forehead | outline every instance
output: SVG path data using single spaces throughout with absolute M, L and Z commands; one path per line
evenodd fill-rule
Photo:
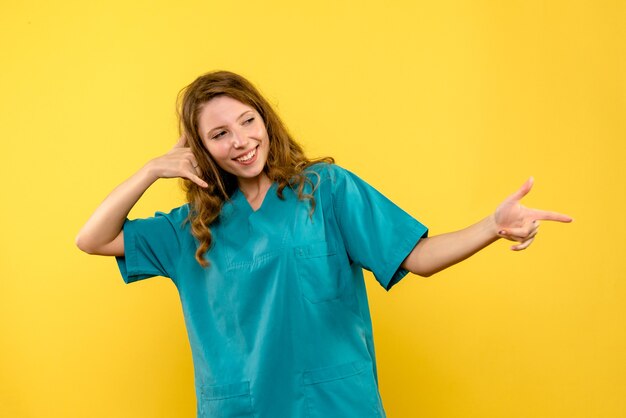
M 224 125 L 235 121 L 244 113 L 250 111 L 255 111 L 252 107 L 228 96 L 219 96 L 212 99 L 203 105 L 198 116 L 199 126 L 201 130 L 209 130 L 215 127 Z

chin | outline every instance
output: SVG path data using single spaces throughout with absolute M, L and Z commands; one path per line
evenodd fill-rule
M 251 168 L 247 170 L 241 170 L 243 169 L 239 168 L 236 170 L 231 171 L 231 175 L 232 174 L 239 178 L 248 179 L 252 179 L 258 177 L 263 174 L 264 170 L 262 169 L 265 167 L 252 168 L 251 166 Z

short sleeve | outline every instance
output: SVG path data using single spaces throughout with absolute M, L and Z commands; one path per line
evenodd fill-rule
M 332 166 L 332 188 L 333 209 L 350 259 L 373 273 L 379 283 L 387 290 L 400 281 L 409 272 L 400 266 L 420 239 L 427 236 L 428 230 L 425 226 L 411 216 L 353 173 L 337 166 Z
M 177 262 L 180 256 L 180 243 L 179 232 L 185 216 L 181 216 L 182 208 L 177 208 L 169 213 L 157 212 L 154 217 L 142 219 L 126 220 L 123 226 L 124 238 L 124 256 L 115 257 L 121 274 L 125 282 L 129 283 L 156 276 L 161 276 L 175 279 Z

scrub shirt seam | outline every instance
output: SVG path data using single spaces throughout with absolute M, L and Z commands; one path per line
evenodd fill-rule
M 138 238 L 133 221 L 127 219 L 128 222 L 123 226 L 124 232 L 124 263 L 126 271 L 126 279 L 123 275 L 124 282 L 128 284 L 138 281 L 143 277 L 139 276 L 147 275 L 164 277 L 163 273 L 169 273 L 160 271 L 157 269 L 147 268 L 139 266 L 137 251 L 138 244 L 137 243 Z M 174 267 L 177 269 L 178 261 Z M 170 277 L 171 280 L 175 282 L 174 278 Z
M 401 266 L 402 262 L 410 253 L 427 231 L 426 227 L 414 224 L 411 228 L 408 234 L 403 237 L 400 248 L 395 254 L 399 254 L 391 260 L 385 268 L 382 277 L 384 277 L 384 287 L 388 292 L 392 286 L 396 284 L 410 272 Z M 393 283 L 392 282 L 394 276 L 398 273 L 402 275 Z
M 330 191 L 331 206 L 333 213 L 333 218 L 336 222 L 338 227 L 339 227 L 339 231 L 343 231 L 343 226 L 341 223 L 340 217 L 337 216 L 337 212 L 338 214 L 343 204 L 344 203 L 339 201 L 341 194 L 336 198 L 335 193 L 333 193 L 332 189 L 337 187 L 337 177 L 334 172 L 331 173 L 332 177 L 330 177 L 331 182 L 331 193 Z
M 129 242 L 125 242 L 124 251 L 124 261 L 126 269 L 126 283 L 130 283 L 136 281 L 134 278 L 143 273 L 138 271 L 137 265 L 136 244 L 137 237 L 134 231 L 134 227 L 131 221 L 127 219 L 124 228 L 127 229 L 124 233 L 124 240 Z
M 171 228 L 175 236 L 178 249 L 178 251 L 175 255 L 172 260 L 172 272 L 165 271 L 169 276 L 169 277 L 174 283 L 178 282 L 176 278 L 181 257 L 182 251 L 181 239 L 178 232 L 183 228 L 184 219 L 175 225 L 172 219 L 166 214 L 164 213 L 160 216 L 164 216 Z

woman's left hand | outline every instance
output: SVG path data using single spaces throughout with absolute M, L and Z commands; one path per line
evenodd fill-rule
M 533 241 L 536 234 L 537 234 L 540 220 L 545 220 L 563 222 L 571 222 L 572 218 L 563 214 L 541 210 L 527 208 L 520 204 L 520 200 L 531 190 L 534 181 L 532 177 L 524 183 L 520 189 L 502 202 L 495 211 L 494 216 L 498 236 L 509 240 L 518 242 L 519 244 L 512 246 L 511 250 L 518 251 L 527 248 Z

